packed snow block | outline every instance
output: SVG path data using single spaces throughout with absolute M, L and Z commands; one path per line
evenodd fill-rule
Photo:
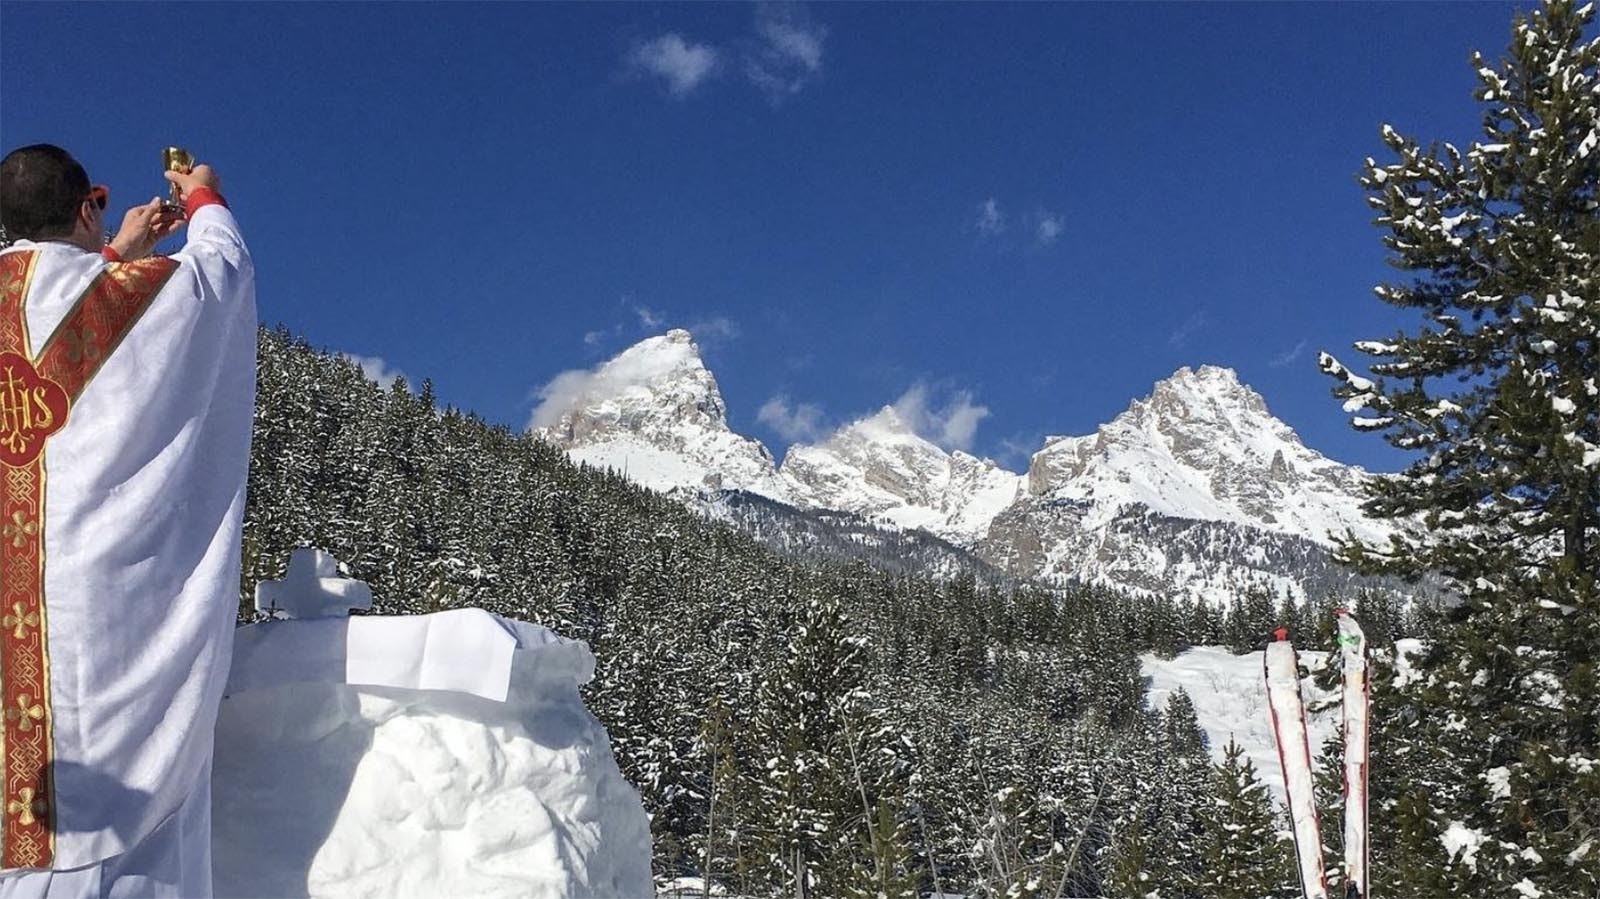
M 586 645 L 541 628 L 470 609 L 421 616 L 271 621 L 242 628 L 236 634 L 234 667 L 218 720 L 213 778 L 213 840 L 217 896 L 435 897 L 439 896 L 644 897 L 652 895 L 649 825 L 638 795 L 619 772 L 602 725 L 584 708 L 578 689 L 593 676 L 594 660 Z
M 352 609 L 366 610 L 372 606 L 370 586 L 359 580 L 340 577 L 339 561 L 331 554 L 312 546 L 293 549 L 284 579 L 258 582 L 255 603 L 257 611 L 278 618 L 307 619 L 325 617 L 346 617 Z

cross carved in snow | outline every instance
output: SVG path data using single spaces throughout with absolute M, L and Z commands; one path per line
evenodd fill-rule
M 256 610 L 277 619 L 286 618 L 302 619 L 337 617 L 347 617 L 352 609 L 366 610 L 371 608 L 371 589 L 364 581 L 339 577 L 339 561 L 332 555 L 319 549 L 306 547 L 293 550 L 284 578 L 276 581 L 263 581 L 256 584 Z

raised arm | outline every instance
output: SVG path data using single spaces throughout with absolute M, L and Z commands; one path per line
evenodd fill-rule
M 189 173 L 167 171 L 165 177 L 179 187 L 188 222 L 186 245 L 172 256 L 192 268 L 200 283 L 202 295 L 208 299 L 226 300 L 240 295 L 253 285 L 254 273 L 252 261 L 236 220 L 219 191 L 220 184 L 215 172 L 208 165 L 198 165 Z

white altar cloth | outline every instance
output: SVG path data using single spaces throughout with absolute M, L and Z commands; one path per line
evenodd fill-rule
M 226 692 L 231 694 L 302 682 L 332 682 L 354 685 L 462 692 L 499 702 L 506 702 L 515 651 L 537 647 L 582 646 L 545 628 L 496 616 L 482 609 L 468 608 L 414 616 L 365 616 L 265 622 L 240 628 L 235 635 L 235 659 Z M 570 672 L 580 686 L 593 677 L 593 660 L 585 647 L 581 653 L 541 654 L 540 661 L 582 668 Z

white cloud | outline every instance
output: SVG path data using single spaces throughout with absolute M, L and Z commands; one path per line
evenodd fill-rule
M 646 306 L 636 305 L 633 310 L 639 321 L 641 327 L 647 330 L 653 330 L 657 328 L 664 322 L 660 314 Z
M 676 33 L 666 33 L 652 40 L 635 45 L 628 55 L 626 62 L 632 70 L 661 78 L 665 83 L 669 94 L 676 98 L 684 98 L 715 73 L 719 58 L 719 52 L 711 45 L 692 43 Z
M 1056 241 L 1063 231 L 1063 221 L 1059 216 L 1049 213 L 1042 213 L 1036 227 L 1036 239 L 1040 245 L 1048 246 Z
M 349 353 L 343 353 L 344 357 L 358 365 L 367 379 L 375 382 L 382 388 L 386 390 L 390 388 L 396 380 L 405 376 L 403 372 L 390 366 L 383 358 L 374 356 L 365 356 Z M 411 379 L 407 378 L 408 384 Z
M 790 5 L 767 4 L 758 7 L 755 28 L 759 39 L 745 55 L 746 76 L 776 104 L 798 92 L 820 76 L 823 67 L 824 45 L 827 33 L 825 28 L 810 21 L 803 8 Z
M 1182 348 L 1186 346 L 1194 335 L 1209 324 L 1209 320 L 1204 309 L 1194 312 L 1168 336 L 1168 345 L 1174 348 Z
M 976 404 L 970 391 L 962 390 L 953 392 L 943 404 L 936 409 L 928 385 L 919 382 L 907 390 L 893 405 L 900 418 L 919 435 L 948 450 L 971 451 L 978 424 L 991 413 L 987 406 Z
M 792 443 L 813 441 L 822 433 L 823 413 L 819 405 L 808 403 L 800 403 L 791 407 L 789 397 L 780 394 L 769 399 L 758 411 L 758 421 L 769 426 L 786 441 Z
M 540 401 L 533 411 L 527 426 L 529 430 L 543 428 L 556 424 L 564 414 L 590 399 L 605 386 L 598 370 L 576 369 L 560 372 L 534 393 Z
M 997 235 L 1005 231 L 1005 217 L 995 198 L 991 197 L 980 205 L 976 226 L 977 231 L 982 235 Z
M 528 429 L 541 428 L 556 424 L 564 414 L 575 408 L 596 404 L 625 394 L 632 388 L 650 385 L 664 374 L 664 368 L 677 364 L 677 359 L 669 355 L 655 354 L 625 355 L 591 369 L 574 369 L 561 372 L 534 392 L 539 401 L 528 422 Z
M 1289 366 L 1300 358 L 1307 345 L 1307 340 L 1301 339 L 1292 348 L 1277 355 L 1268 363 L 1271 368 L 1281 368 Z
M 587 331 L 583 336 L 583 343 L 587 346 L 593 347 L 598 345 L 609 336 L 609 332 L 602 330 Z

